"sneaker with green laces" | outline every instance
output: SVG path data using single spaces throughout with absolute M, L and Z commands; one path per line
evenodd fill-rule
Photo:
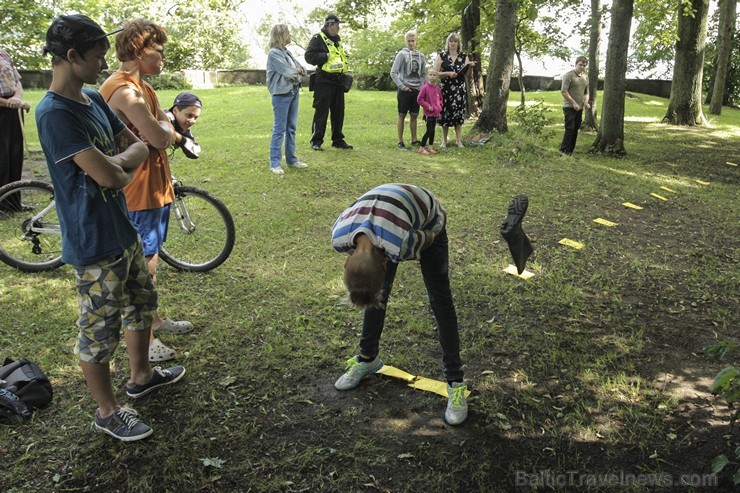
M 134 409 L 126 407 L 120 407 L 117 411 L 105 418 L 101 418 L 96 410 L 94 424 L 95 428 L 114 437 L 115 438 L 125 442 L 140 440 L 147 437 L 153 433 L 152 428 L 139 420 L 138 414 Z
M 465 394 L 467 390 L 466 384 L 459 382 L 453 382 L 452 385 L 447 384 L 448 399 L 448 403 L 444 418 L 447 423 L 451 425 L 457 425 L 462 423 L 466 420 L 468 413 L 468 408 Z
M 335 382 L 335 388 L 338 390 L 348 390 L 356 387 L 363 378 L 380 370 L 384 365 L 383 361 L 378 357 L 369 362 L 363 362 L 359 361 L 359 357 L 351 357 L 347 362 L 346 372 Z

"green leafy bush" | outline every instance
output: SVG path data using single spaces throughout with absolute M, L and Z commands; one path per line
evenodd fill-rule
M 146 81 L 149 82 L 156 91 L 165 90 L 176 90 L 180 91 L 192 89 L 192 85 L 188 83 L 181 72 L 176 72 L 174 73 L 164 73 L 153 77 L 145 76 Z
M 724 397 L 729 407 L 733 408 L 735 404 L 740 398 L 740 369 L 734 366 L 729 366 L 718 372 L 710 389 L 711 393 L 715 395 L 720 395 Z M 704 350 L 709 356 L 720 360 L 723 359 L 727 352 L 738 347 L 737 344 L 722 341 L 716 344 L 705 347 Z M 732 463 L 728 458 L 726 454 L 721 454 L 714 459 L 712 463 L 711 468 L 713 474 L 718 474 L 728 465 Z M 733 481 L 735 486 L 740 485 L 740 467 L 734 472 Z M 740 415 L 740 410 L 736 410 L 730 421 L 730 426 L 733 426 L 735 422 Z M 735 459 L 740 462 L 740 446 L 735 449 Z
M 546 106 L 542 100 L 537 100 L 533 103 L 528 105 L 520 105 L 516 107 L 512 114 L 512 120 L 517 123 L 522 130 L 529 136 L 537 136 L 546 135 L 545 129 L 551 122 L 547 115 L 552 110 Z

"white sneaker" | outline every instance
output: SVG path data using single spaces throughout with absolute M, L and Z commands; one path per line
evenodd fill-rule
M 335 383 L 335 388 L 338 390 L 348 390 L 356 387 L 362 379 L 371 374 L 375 373 L 385 365 L 379 357 L 369 362 L 362 362 L 358 361 L 358 357 L 351 357 L 347 362 L 347 367 L 346 371 Z
M 465 393 L 467 390 L 467 386 L 463 383 L 457 382 L 453 382 L 452 386 L 447 383 L 447 390 L 449 398 L 447 407 L 444 418 L 447 423 L 451 425 L 457 425 L 462 423 L 466 420 L 468 413 L 468 408 Z
M 270 167 L 270 170 L 275 174 L 283 174 L 284 172 L 283 168 L 279 166 L 277 167 Z
M 296 163 L 288 164 L 288 166 L 296 168 L 307 168 L 308 166 L 306 163 L 299 161 L 294 162 Z

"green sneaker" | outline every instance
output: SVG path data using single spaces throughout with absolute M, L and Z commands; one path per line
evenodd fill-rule
M 444 418 L 447 423 L 451 425 L 457 425 L 462 423 L 466 420 L 468 413 L 468 409 L 465 394 L 467 390 L 467 386 L 463 383 L 457 382 L 453 382 L 452 385 L 447 384 L 447 390 L 449 398 L 447 407 Z
M 362 379 L 371 374 L 375 373 L 382 368 L 384 364 L 378 356 L 373 360 L 369 362 L 360 362 L 358 357 L 351 357 L 347 362 L 346 372 L 335 382 L 335 388 L 338 390 L 348 390 L 356 387 Z

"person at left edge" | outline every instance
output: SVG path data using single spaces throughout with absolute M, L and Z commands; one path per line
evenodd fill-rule
M 4 185 L 21 179 L 23 163 L 23 135 L 21 110 L 28 112 L 30 108 L 30 104 L 22 99 L 23 91 L 20 75 L 13 64 L 10 55 L 5 51 L 0 49 L 0 187 Z M 22 207 L 17 193 L 13 196 L 0 205 L 0 212 L 17 210 Z

